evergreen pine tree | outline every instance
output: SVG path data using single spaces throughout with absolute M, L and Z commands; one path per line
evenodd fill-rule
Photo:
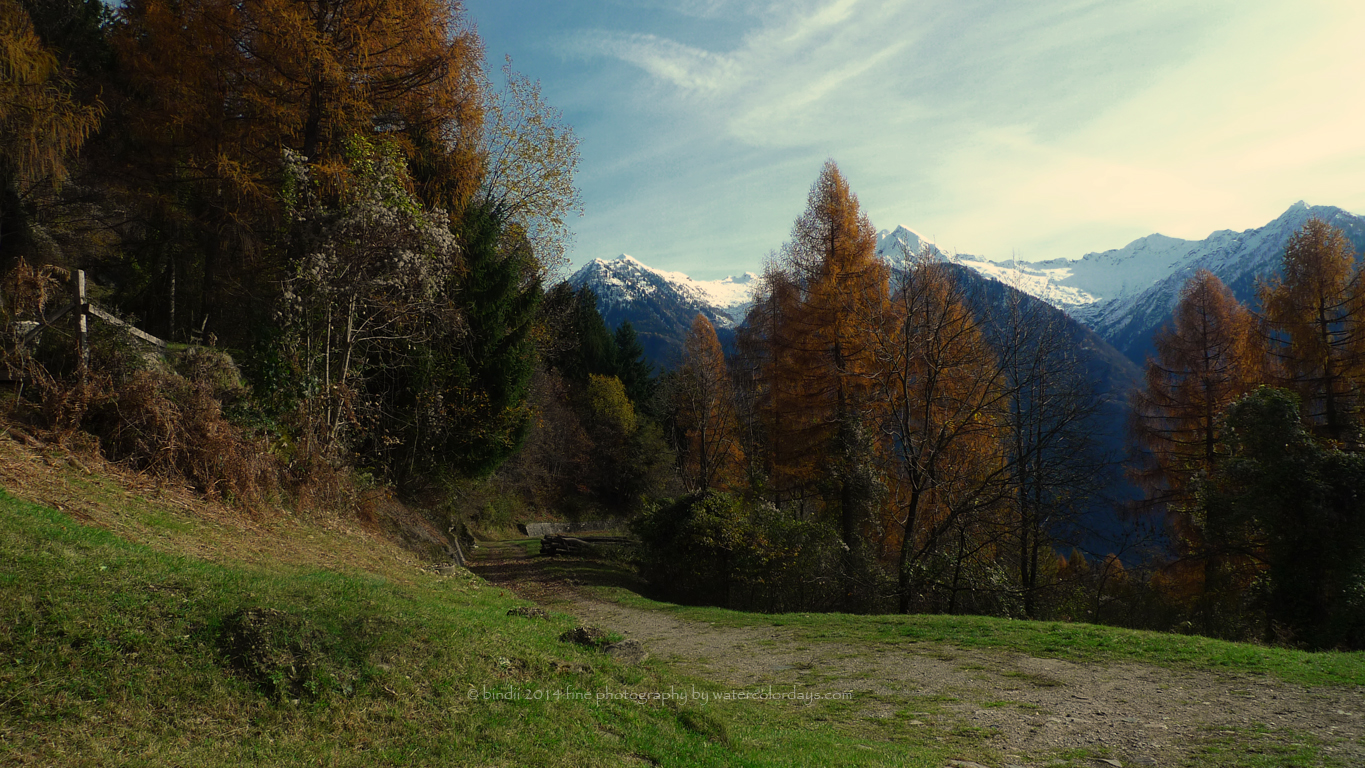
M 628 321 L 623 321 L 614 334 L 615 354 L 615 374 L 623 383 L 627 395 L 638 409 L 649 413 L 657 386 L 652 365 L 645 357 L 644 349 L 633 327 Z
M 616 376 L 616 347 L 614 339 L 598 311 L 596 294 L 586 285 L 576 293 L 565 333 L 570 337 L 565 340 L 563 352 L 557 356 L 554 363 L 566 380 L 580 386 L 585 385 L 591 375 Z
M 453 368 L 454 395 L 463 402 L 452 403 L 460 412 L 459 424 L 448 437 L 453 441 L 451 460 L 467 475 L 486 476 L 519 449 L 528 431 L 530 413 L 527 400 L 536 351 L 530 334 L 542 294 L 536 263 L 528 241 L 516 231 L 508 231 L 497 208 L 484 205 L 469 212 L 464 223 L 466 271 L 459 281 L 458 299 L 463 308 L 467 329 Z

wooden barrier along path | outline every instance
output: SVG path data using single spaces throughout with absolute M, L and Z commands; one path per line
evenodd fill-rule
M 555 534 L 576 533 L 594 531 L 610 531 L 624 528 L 626 524 L 624 520 L 602 520 L 571 522 L 557 521 L 526 523 L 518 526 L 519 530 L 528 537 L 539 538 Z
M 600 553 L 602 547 L 633 545 L 634 540 L 628 537 L 612 536 L 597 536 L 571 537 L 560 535 L 550 535 L 542 538 L 541 543 L 540 554 L 552 556 L 557 555 L 590 556 Z

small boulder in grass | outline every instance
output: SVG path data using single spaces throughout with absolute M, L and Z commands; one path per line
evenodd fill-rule
M 514 608 L 508 610 L 507 616 L 517 616 L 530 619 L 543 619 L 547 620 L 550 618 L 548 612 L 541 608 L 537 607 L 522 606 Z
M 600 628 L 587 626 L 579 626 L 560 635 L 559 641 L 600 648 L 608 644 L 608 633 Z

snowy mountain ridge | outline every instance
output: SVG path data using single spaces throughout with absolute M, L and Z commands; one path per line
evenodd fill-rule
M 696 280 L 683 273 L 654 269 L 626 254 L 622 254 L 613 259 L 594 259 L 573 275 L 568 281 L 577 287 L 588 286 L 597 294 L 600 306 L 614 307 L 641 301 L 654 295 L 660 298 L 671 295 L 677 300 L 705 315 L 718 327 L 731 328 L 739 324 L 748 310 L 759 277 L 753 273 L 707 281 Z
M 1254 303 L 1256 278 L 1276 273 L 1287 239 L 1314 216 L 1342 229 L 1360 252 L 1365 250 L 1365 219 L 1332 206 L 1309 206 L 1301 200 L 1265 226 L 1242 231 L 1220 230 L 1197 242 L 1153 233 L 1117 249 L 1085 255 L 1077 259 L 1059 258 L 1043 261 L 995 261 L 967 254 L 947 253 L 917 231 L 904 226 L 879 232 L 876 253 L 894 268 L 903 267 L 907 257 L 927 249 L 931 254 L 1031 295 L 1067 312 L 1139 364 L 1150 350 L 1152 334 L 1168 320 L 1186 280 L 1201 268 L 1216 274 L 1243 302 Z M 720 330 L 731 331 L 743 322 L 760 278 L 752 273 L 708 281 L 696 280 L 683 273 L 654 269 L 625 254 L 611 260 L 595 259 L 569 278 L 572 285 L 590 287 L 597 293 L 603 317 L 669 316 L 668 326 L 685 328 L 700 311 Z
M 1080 288 L 1097 296 L 1099 300 L 1082 306 L 1061 306 L 1135 361 L 1141 363 L 1152 349 L 1152 335 L 1169 320 L 1185 283 L 1199 269 L 1209 270 L 1231 289 L 1238 299 L 1250 305 L 1256 304 L 1256 281 L 1277 274 L 1288 239 L 1314 217 L 1342 230 L 1360 252 L 1365 243 L 1365 218 L 1331 206 L 1309 206 L 1300 200 L 1267 225 L 1242 231 L 1219 230 L 1196 242 L 1156 234 L 1141 238 L 1120 249 L 1090 254 L 1069 263 L 1073 274 L 1061 280 L 1060 285 Z
M 1267 225 L 1242 231 L 1219 230 L 1198 241 L 1153 234 L 1137 239 L 1121 248 L 1085 255 L 1078 259 L 1059 258 L 1043 261 L 993 261 L 972 255 L 945 253 L 906 227 L 880 234 L 878 252 L 885 258 L 907 246 L 931 248 L 934 254 L 1043 300 L 1069 313 L 1140 365 L 1151 350 L 1153 334 L 1169 319 L 1185 282 L 1199 269 L 1206 269 L 1220 278 L 1244 302 L 1254 305 L 1256 279 L 1277 273 L 1287 240 L 1309 220 L 1317 217 L 1343 230 L 1359 252 L 1365 251 L 1365 218 L 1331 206 L 1310 206 L 1300 200 Z
M 934 243 L 908 227 L 902 225 L 893 230 L 883 230 L 878 233 L 877 254 L 894 267 L 903 267 L 906 259 L 928 248 L 933 256 L 964 266 L 976 272 L 1034 296 L 1062 309 L 1097 302 L 1100 298 L 1083 289 L 1061 282 L 1071 276 L 1072 268 L 1069 261 L 1061 259 L 1033 264 L 1026 262 L 995 262 L 974 255 L 944 252 Z

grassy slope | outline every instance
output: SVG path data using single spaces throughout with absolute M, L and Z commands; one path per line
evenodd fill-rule
M 507 616 L 521 601 L 468 575 L 443 577 L 421 571 L 406 553 L 347 524 L 234 518 L 220 508 L 142 494 L 57 456 L 24 460 L 9 443 L 0 449 L 1 478 L 18 494 L 43 485 L 44 494 L 83 519 L 0 493 L 0 753 L 0 763 L 44 765 L 621 765 L 942 765 L 948 757 L 985 757 L 976 745 L 926 736 L 888 734 L 846 716 L 847 702 L 794 703 L 597 700 L 598 695 L 719 689 L 676 675 L 657 662 L 628 666 L 594 650 L 558 642 L 558 635 L 576 622 L 560 614 L 547 621 Z M 245 652 L 228 640 L 243 609 L 272 610 L 282 620 Z M 588 699 L 487 701 L 469 696 L 495 690 L 587 695 Z M 12 463 L 33 464 L 16 476 Z

